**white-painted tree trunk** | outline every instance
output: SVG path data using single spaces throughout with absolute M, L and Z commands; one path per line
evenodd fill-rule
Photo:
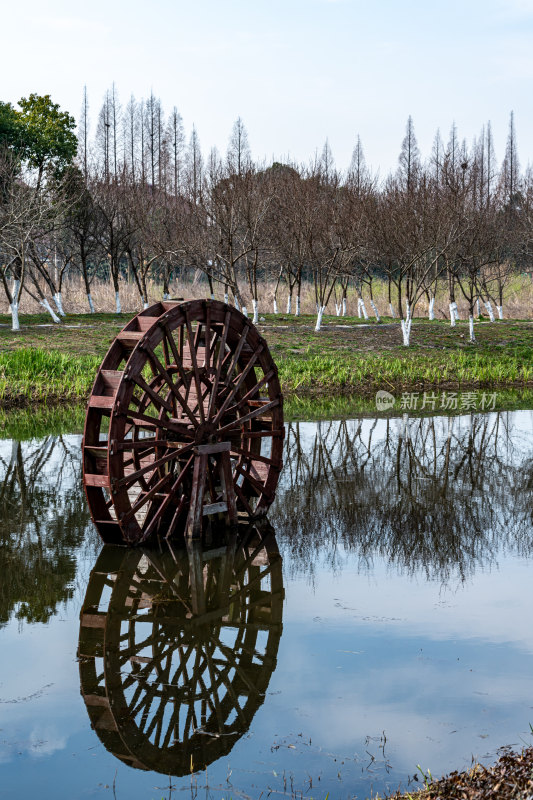
M 340 302 L 338 305 L 336 301 L 335 304 L 336 316 L 340 316 L 342 305 Z
M 454 300 L 453 304 L 453 308 L 455 317 L 456 320 L 460 320 L 457 303 Z
M 12 320 L 12 331 L 20 331 L 19 314 L 19 304 L 14 300 L 11 304 L 10 308 L 11 312 Z
M 347 314 L 347 304 L 346 299 L 347 298 L 343 297 L 342 302 L 342 315 L 344 318 Z
M 165 292 L 163 294 L 163 301 L 167 301 L 171 298 L 170 297 L 169 293 Z
M 322 318 L 325 310 L 325 306 L 320 306 L 317 313 L 317 319 L 315 327 L 315 332 L 319 332 L 321 328 Z
M 470 340 L 471 342 L 475 342 L 474 328 L 474 320 L 473 316 L 469 316 L 469 326 Z
M 258 301 L 254 299 L 252 300 L 253 312 L 253 324 L 257 324 L 259 320 L 258 305 Z
M 247 319 L 248 315 L 248 312 L 246 306 L 243 305 L 242 308 L 242 313 Z
M 429 320 L 432 321 L 435 319 L 434 310 L 435 297 L 432 296 L 430 299 L 428 313 Z
M 226 292 L 224 295 L 224 303 L 227 304 L 229 303 L 229 294 Z
M 381 322 L 381 319 L 377 308 L 373 300 L 370 300 L 370 303 L 375 315 L 376 319 L 378 323 Z
M 503 320 L 504 319 L 503 314 L 503 307 L 499 305 L 496 305 L 496 307 L 498 314 L 498 318 L 499 320 Z
M 274 314 L 278 314 L 278 306 L 276 298 L 274 298 L 273 303 L 273 312 Z
M 14 278 L 12 289 L 12 295 L 13 301 L 10 305 L 10 312 L 12 316 L 12 331 L 20 331 L 20 326 L 18 313 L 19 311 L 19 304 L 20 280 Z
M 491 323 L 495 322 L 495 319 L 492 307 L 490 301 L 486 301 L 488 302 L 484 302 L 484 304 L 489 315 L 489 318 Z
M 361 320 L 362 317 L 362 313 L 361 308 L 362 301 L 361 298 L 358 298 L 358 306 L 357 310 L 358 312 L 358 316 Z
M 58 311 L 59 315 L 63 316 L 67 316 L 66 315 L 63 309 L 62 302 L 61 292 L 58 292 L 53 296 L 54 302 Z
M 90 293 L 88 293 L 87 296 L 87 298 L 90 310 L 90 313 L 94 314 L 95 312 L 95 310 L 92 298 Z
M 143 310 L 145 310 L 149 308 L 149 303 L 145 300 L 143 303 Z
M 412 320 L 409 316 L 406 320 L 401 320 L 401 325 L 403 340 L 403 345 L 408 347 L 410 344 L 410 337 Z
M 389 303 L 390 314 L 391 318 L 395 319 L 395 315 L 392 303 Z
M 241 310 L 239 301 L 237 297 L 235 297 L 234 300 L 234 304 L 236 309 L 240 311 Z M 243 308 L 243 314 L 244 312 L 244 306 Z
M 480 301 L 478 297 L 476 301 L 477 309 L 477 316 L 478 318 L 481 316 Z
M 449 307 L 450 313 L 450 321 L 451 327 L 455 327 L 456 325 L 456 319 L 455 315 L 454 304 L 450 303 Z
M 363 316 L 365 320 L 368 320 L 368 315 L 367 313 L 365 304 L 363 299 L 361 299 L 361 309 Z
M 299 295 L 297 295 L 296 300 L 296 316 L 300 316 L 301 310 L 301 300 Z
M 40 305 L 42 305 L 48 312 L 51 315 L 53 322 L 57 323 L 61 322 L 59 318 L 53 310 L 48 301 L 45 297 L 40 301 Z
M 286 313 L 289 314 L 292 312 L 292 298 L 290 294 L 287 298 Z
M 122 309 L 120 299 L 119 293 L 118 290 L 115 294 L 116 309 L 116 313 L 118 314 L 122 313 Z

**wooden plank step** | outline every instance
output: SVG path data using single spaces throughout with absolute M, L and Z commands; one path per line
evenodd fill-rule
M 136 331 L 122 331 L 117 335 L 116 340 L 120 343 L 124 350 L 128 353 L 134 349 L 137 345 L 140 339 L 144 336 L 144 332 Z
M 108 474 L 88 473 L 86 472 L 84 475 L 84 482 L 85 486 L 99 487 L 104 488 L 110 488 L 110 480 Z
M 102 446 L 84 445 L 84 452 L 93 456 L 98 459 L 106 459 L 107 457 L 108 448 L 106 446 Z
M 150 329 L 153 325 L 157 323 L 160 317 L 146 316 L 138 316 L 136 319 L 138 326 L 139 331 L 143 333 Z
M 107 613 L 97 612 L 90 613 L 82 613 L 80 621 L 83 627 L 100 629 L 105 628 L 106 621 L 107 617 Z
M 91 395 L 90 399 L 88 404 L 90 408 L 98 408 L 104 410 L 110 410 L 113 408 L 115 401 L 115 395 Z
M 103 380 L 105 389 L 104 394 L 115 394 L 118 387 L 123 376 L 123 371 L 117 370 L 101 370 L 100 375 Z
M 104 707 L 109 708 L 109 702 L 106 696 L 94 694 L 84 694 L 83 697 L 84 701 L 87 706 L 98 707 Z

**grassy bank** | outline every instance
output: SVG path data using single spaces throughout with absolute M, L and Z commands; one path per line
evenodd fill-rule
M 0 352 L 0 402 L 4 409 L 13 406 L 26 406 L 41 403 L 51 403 L 81 400 L 85 399 L 89 394 L 100 359 L 96 356 L 73 355 L 57 351 L 26 347 L 15 350 Z
M 493 324 L 476 322 L 476 344 L 469 344 L 467 323 L 461 322 L 453 329 L 447 322 L 414 320 L 411 347 L 403 348 L 399 324 L 385 318 L 383 324 L 361 322 L 358 318 L 325 317 L 324 330 L 314 333 L 314 318 L 310 316 L 293 317 L 266 315 L 259 326 L 277 364 L 284 393 L 288 398 L 305 399 L 354 395 L 370 398 L 380 389 L 397 395 L 403 392 L 476 388 L 496 390 L 533 386 L 533 323 L 526 321 L 500 321 Z M 49 325 L 45 316 L 22 317 L 22 331 L 11 333 L 8 317 L 0 317 L 0 404 L 5 408 L 42 402 L 53 403 L 86 399 L 98 367 L 113 338 L 128 319 L 102 314 L 72 316 L 60 325 Z

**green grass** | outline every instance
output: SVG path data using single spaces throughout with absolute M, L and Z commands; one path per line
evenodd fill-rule
M 480 353 L 473 350 L 465 352 L 448 352 L 440 355 L 408 352 L 402 355 L 373 353 L 369 354 L 346 353 L 342 355 L 319 354 L 308 351 L 307 357 L 285 354 L 279 361 L 279 375 L 285 391 L 328 393 L 337 391 L 369 393 L 381 389 L 397 390 L 407 388 L 465 386 L 491 387 L 529 384 L 533 382 L 533 348 L 527 347 L 522 349 L 514 348 L 498 353 Z
M 17 350 L 0 352 L 0 398 L 4 407 L 11 405 L 28 405 L 36 402 L 76 400 L 86 398 L 94 381 L 94 377 L 100 363 L 99 357 L 92 355 L 73 355 L 52 350 L 25 347 Z

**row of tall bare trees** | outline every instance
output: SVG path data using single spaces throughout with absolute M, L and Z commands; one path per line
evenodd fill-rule
M 388 314 L 401 322 L 404 344 L 409 345 L 412 320 L 423 300 L 432 320 L 437 289 L 448 293 L 451 325 L 458 319 L 457 298 L 467 301 L 471 337 L 474 341 L 474 319 L 483 305 L 491 321 L 502 316 L 506 286 L 517 270 L 532 271 L 530 254 L 533 226 L 533 172 L 519 169 L 513 114 L 503 163 L 497 167 L 490 123 L 470 146 L 460 140 L 454 124 L 446 145 L 437 132 L 429 159 L 421 158 L 412 121 L 409 117 L 396 171 L 381 180 L 367 167 L 359 138 L 348 171 L 337 170 L 328 142 L 308 165 L 254 162 L 241 118 L 234 124 L 226 155 L 213 150 L 204 158 L 195 128 L 188 141 L 177 108 L 165 117 L 158 97 L 137 101 L 133 97 L 121 108 L 114 85 L 104 98 L 94 137 L 90 138 L 88 101 L 85 93 L 79 127 L 77 158 L 58 176 L 35 182 L 35 170 L 15 165 L 6 148 L 0 149 L 0 267 L 2 282 L 17 326 L 18 299 L 23 291 L 35 297 L 57 320 L 64 313 L 62 295 L 65 275 L 81 274 L 90 311 L 95 311 L 90 288 L 96 279 L 113 283 L 117 313 L 121 312 L 120 287 L 126 275 L 135 282 L 142 306 L 149 305 L 148 288 L 156 282 L 164 299 L 168 298 L 173 277 L 205 278 L 212 297 L 218 285 L 226 300 L 258 321 L 267 282 L 274 285 L 273 310 L 277 314 L 279 298 L 285 298 L 287 313 L 301 314 L 302 284 L 313 284 L 316 304 L 316 330 L 320 330 L 324 311 L 335 304 L 336 314 L 348 314 L 348 287 L 356 291 L 359 316 L 367 317 L 367 301 L 378 323 L 381 319 L 373 294 L 377 278 L 388 285 Z

